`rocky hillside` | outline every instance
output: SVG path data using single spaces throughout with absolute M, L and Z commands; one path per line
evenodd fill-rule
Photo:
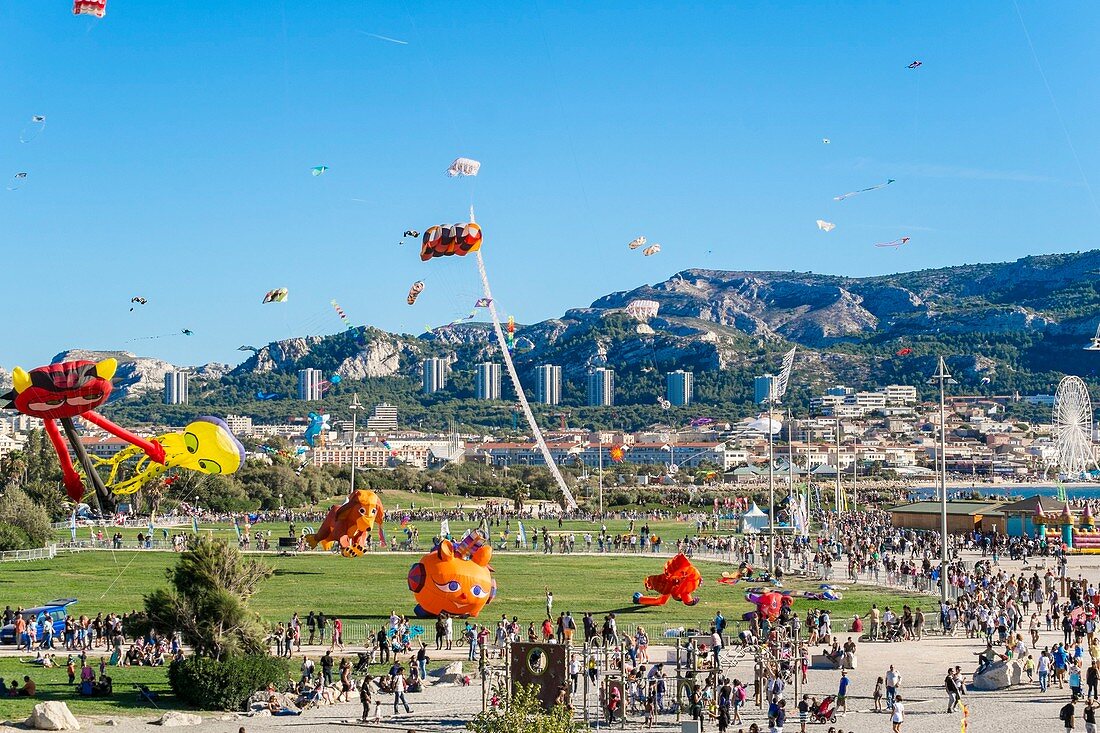
M 569 309 L 559 318 L 517 327 L 515 359 L 525 381 L 536 364 L 553 363 L 564 367 L 567 400 L 583 401 L 583 377 L 589 368 L 606 365 L 617 369 L 620 404 L 654 404 L 663 386 L 662 374 L 680 367 L 695 372 L 697 399 L 717 404 L 748 399 L 752 375 L 777 370 L 781 354 L 793 343 L 803 347 L 792 389 L 806 396 L 838 382 L 869 385 L 900 381 L 923 385 L 939 354 L 949 355 L 949 364 L 968 391 L 1050 391 L 1062 373 L 1096 375 L 1099 362 L 1094 353 L 1081 351 L 1100 319 L 1100 250 L 1086 253 L 1029 257 L 1011 263 L 971 265 L 868 278 L 855 278 L 795 272 L 736 272 L 696 269 L 680 272 L 664 282 L 606 295 L 585 308 Z M 409 395 L 414 392 L 422 360 L 431 355 L 451 359 L 455 396 L 467 396 L 475 363 L 500 359 L 491 328 L 484 323 L 461 323 L 416 338 L 369 328 L 322 337 L 303 337 L 266 344 L 233 369 L 216 364 L 196 369 L 199 390 L 215 396 L 221 383 L 238 396 L 259 388 L 291 393 L 291 378 L 299 368 L 315 367 L 348 381 L 397 379 Z M 119 396 L 133 398 L 161 387 L 168 363 L 123 352 L 68 352 L 56 358 L 119 358 Z M 635 300 L 653 300 L 660 306 L 655 316 L 639 319 L 626 310 Z

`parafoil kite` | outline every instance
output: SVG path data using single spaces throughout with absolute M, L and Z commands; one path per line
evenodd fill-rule
M 325 550 L 330 550 L 334 545 L 338 546 L 341 554 L 346 557 L 357 557 L 362 555 L 366 549 L 370 534 L 377 523 L 380 542 L 385 543 L 382 526 L 384 519 L 384 508 L 378 496 L 371 490 L 358 490 L 351 493 L 342 505 L 332 505 L 317 533 L 306 534 L 304 538 L 311 548 L 315 548 L 319 545 Z
M 303 438 L 309 447 L 315 447 L 316 439 L 332 427 L 329 422 L 330 418 L 329 414 L 320 414 L 312 411 L 308 413 L 309 423 L 304 433 Z
M 911 239 L 908 237 L 901 237 L 901 238 L 887 242 L 877 243 L 873 246 L 881 248 L 889 248 L 887 247 L 897 248 L 906 244 Z
M 408 588 L 414 595 L 416 602 L 414 613 L 419 618 L 437 617 L 444 612 L 451 616 L 460 618 L 477 617 L 483 608 L 495 598 L 497 590 L 491 565 L 492 548 L 478 531 L 457 544 L 445 539 L 410 569 L 407 578 Z M 474 537 L 472 542 L 466 541 Z
M 835 224 L 827 221 L 818 219 L 816 222 L 818 228 L 823 231 L 829 232 L 835 229 Z
M 193 335 L 195 333 L 191 330 L 186 328 L 181 330 L 182 335 L 189 336 Z
M 256 392 L 255 398 L 260 401 L 267 401 L 277 399 L 282 397 L 283 395 L 279 393 L 268 393 L 261 390 Z
M 280 288 L 277 288 L 267 291 L 262 301 L 262 304 L 275 303 L 281 303 L 286 301 L 288 296 L 288 289 L 284 287 Z
M 315 177 L 319 176 L 326 172 L 329 168 L 323 165 L 316 166 L 311 169 L 311 174 Z
M 342 377 L 338 374 L 335 374 L 331 376 L 329 380 L 331 384 L 338 384 L 342 381 Z
M 855 191 L 850 192 L 834 197 L 834 200 L 839 201 L 844 200 L 848 198 L 853 197 L 865 192 L 881 189 L 893 183 L 897 179 L 888 179 L 885 183 L 877 184 L 877 185 Z
M 46 117 L 43 115 L 33 115 L 30 122 L 20 131 L 20 143 L 29 143 L 39 136 L 44 131 L 46 124 Z
M 665 604 L 671 598 L 691 607 L 699 602 L 692 594 L 700 587 L 702 580 L 701 575 L 684 554 L 680 553 L 666 562 L 663 573 L 649 576 L 644 580 L 644 588 L 661 594 L 657 597 L 645 596 L 639 592 L 634 594 L 633 599 L 634 603 L 648 606 Z
M 492 302 L 491 298 L 482 297 L 477 299 L 475 303 L 475 308 L 488 308 Z
M 896 352 L 896 356 L 907 356 L 913 353 L 911 347 L 903 347 Z
M 96 465 L 111 467 L 105 486 L 116 495 L 128 495 L 161 478 L 169 469 L 178 468 L 209 474 L 231 474 L 236 472 L 244 462 L 245 450 L 242 444 L 230 431 L 226 423 L 215 417 L 202 417 L 184 427 L 183 431 L 156 436 L 153 440 L 163 447 L 165 456 L 164 464 L 152 462 L 139 446 L 129 446 L 108 459 L 92 457 Z
M 657 243 L 643 249 L 643 255 L 647 257 L 655 254 L 661 252 L 661 246 Z
M 420 238 L 420 232 L 415 230 L 405 230 L 402 237 Z
M 614 462 L 619 463 L 623 462 L 625 458 L 625 449 L 621 446 L 613 446 L 610 448 L 609 455 L 610 459 Z
M 117 368 L 117 360 L 110 358 L 97 362 L 82 360 L 62 362 L 36 368 L 28 372 L 17 366 L 12 372 L 13 390 L 0 399 L 0 407 L 13 408 L 26 415 L 40 419 L 59 459 L 67 492 L 72 500 L 78 502 L 85 495 L 83 481 L 73 466 L 69 453 L 55 421 L 60 421 L 71 446 L 101 498 L 106 500 L 111 497 L 91 464 L 72 419 L 78 417 L 143 450 L 152 461 L 163 464 L 165 460 L 165 449 L 160 443 L 139 437 L 96 413 L 94 409 L 106 403 L 112 389 L 111 379 Z
M 917 60 L 910 63 L 907 68 L 912 69 L 914 69 L 922 66 L 924 62 Z
M 107 0 L 74 0 L 73 11 L 74 15 L 92 15 L 98 18 L 104 17 L 106 12 L 106 4 Z
M 645 236 L 639 236 L 627 244 L 629 249 L 634 250 L 645 245 L 647 240 Z
M 454 160 L 447 169 L 446 173 L 449 177 L 468 176 L 476 176 L 480 168 L 480 162 L 469 158 L 459 157 Z
M 23 172 L 18 172 L 11 179 L 7 186 L 7 190 L 12 191 L 19 189 L 27 179 L 29 173 Z
M 417 280 L 409 289 L 407 297 L 407 302 L 410 306 L 414 304 L 420 294 L 424 289 L 425 285 L 423 281 Z
M 141 305 L 143 306 L 147 304 L 147 299 L 143 297 L 133 297 L 130 301 L 131 305 L 132 304 L 129 310 L 132 312 L 136 309 L 133 304 Z
M 439 257 L 456 255 L 463 256 L 480 248 L 482 240 L 482 231 L 479 225 L 473 222 L 456 224 L 432 226 L 423 233 L 421 256 L 422 261 L 427 261 L 435 257 Z

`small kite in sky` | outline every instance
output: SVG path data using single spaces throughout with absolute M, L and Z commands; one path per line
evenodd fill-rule
M 106 12 L 106 4 L 107 0 L 74 0 L 73 9 L 73 14 L 80 15 L 92 15 L 98 18 L 104 17 Z
M 420 238 L 420 232 L 415 230 L 405 230 L 402 237 Z
M 30 142 L 39 136 L 45 128 L 46 124 L 46 117 L 43 115 L 33 115 L 31 120 L 23 129 L 20 133 L 20 143 L 26 143 Z
M 7 186 L 7 190 L 12 191 L 19 189 L 28 177 L 28 173 L 24 172 L 17 172 L 12 178 Z
M 407 300 L 408 305 L 413 305 L 420 294 L 424 289 L 425 285 L 423 281 L 415 281 L 408 291 Z
M 913 353 L 911 347 L 903 347 L 896 352 L 896 356 L 907 356 Z
M 824 220 L 816 220 L 817 227 L 821 230 L 826 232 L 830 232 L 835 228 L 835 224 Z
M 647 241 L 644 236 L 640 236 L 628 243 L 629 249 L 633 250 L 643 246 Z
M 923 61 L 916 60 L 909 64 L 907 68 L 911 69 L 915 69 L 920 67 L 923 65 Z
M 189 329 L 182 329 L 181 333 L 186 336 L 190 336 L 193 335 L 193 331 Z
M 823 144 L 830 144 L 830 139 L 828 138 L 823 138 L 822 141 Z
M 878 184 L 874 186 L 850 192 L 834 197 L 834 200 L 839 201 L 858 195 L 865 192 L 881 189 L 893 183 L 897 179 L 889 179 L 884 183 Z
M 288 297 L 288 289 L 284 287 L 282 288 L 277 288 L 267 291 L 263 299 L 262 304 L 275 303 L 281 303 L 286 301 Z
M 142 305 L 143 306 L 147 304 L 147 299 L 143 297 L 133 297 L 130 301 L 131 305 L 132 304 L 129 310 L 132 312 L 135 310 L 134 304 Z
M 469 158 L 459 157 L 454 160 L 447 169 L 446 173 L 449 177 L 468 176 L 477 176 L 480 168 L 481 162 Z
M 647 257 L 657 254 L 661 251 L 661 244 L 654 244 L 643 249 L 643 255 Z
M 901 238 L 887 242 L 877 243 L 873 246 L 881 248 L 889 248 L 887 247 L 897 248 L 906 244 L 911 239 L 908 237 L 901 237 Z
M 478 299 L 475 303 L 475 308 L 486 308 L 490 306 L 492 299 L 490 298 L 483 297 Z
M 319 165 L 311 168 L 311 174 L 315 177 L 319 176 L 326 172 L 329 168 L 323 165 Z

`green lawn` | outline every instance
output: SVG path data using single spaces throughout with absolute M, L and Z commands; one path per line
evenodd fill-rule
M 158 694 L 157 705 L 161 707 L 181 708 L 167 684 L 166 670 L 162 668 L 142 667 L 111 667 L 107 673 L 112 677 L 114 694 L 106 698 L 80 698 L 69 684 L 65 666 L 65 653 L 58 653 L 58 660 L 62 666 L 48 669 L 11 657 L 0 658 L 0 674 L 9 686 L 14 679 L 22 687 L 24 675 L 28 675 L 35 681 L 37 688 L 37 699 L 0 697 L 0 719 L 21 721 L 29 715 L 35 703 L 45 700 L 58 700 L 66 702 L 75 713 L 82 715 L 138 714 L 141 709 L 149 710 L 150 720 L 160 714 L 147 703 L 139 704 L 134 684 L 144 684 Z M 91 664 L 98 674 L 99 655 L 93 655 Z

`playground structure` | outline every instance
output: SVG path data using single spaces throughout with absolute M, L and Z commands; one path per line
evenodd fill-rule
M 1076 554 L 1100 554 L 1100 533 L 1090 506 L 1086 504 L 1079 519 L 1073 513 L 1067 503 L 1064 507 L 1062 513 L 1055 518 L 1044 511 L 1040 502 L 1037 506 L 1032 517 L 1032 523 L 1036 530 L 1036 537 L 1044 537 L 1048 543 L 1055 543 L 1065 547 L 1067 551 Z

